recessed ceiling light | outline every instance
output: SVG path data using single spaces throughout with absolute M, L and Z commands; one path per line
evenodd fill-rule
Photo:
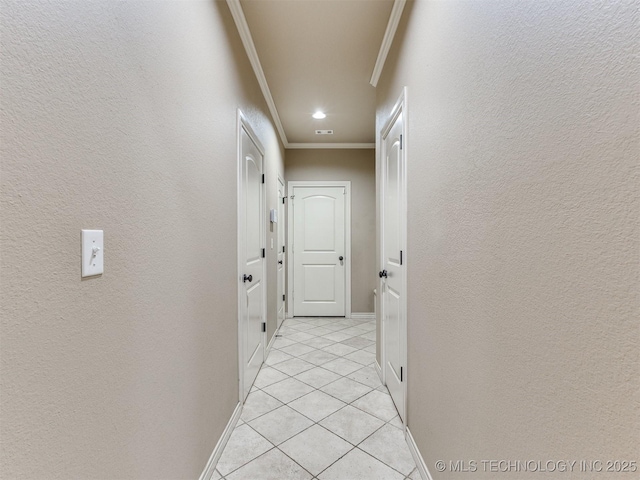
M 313 118 L 318 119 L 322 119 L 326 118 L 326 114 L 321 111 L 316 111 L 312 116 Z

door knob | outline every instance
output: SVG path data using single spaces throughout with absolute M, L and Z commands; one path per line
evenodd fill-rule
M 343 256 L 339 256 L 339 260 L 342 261 L 344 260 L 344 257 Z
M 384 277 L 387 278 L 387 273 L 386 269 L 379 272 L 379 277 L 382 278 Z
M 243 275 L 243 283 L 246 283 L 247 281 L 252 282 L 252 275 L 245 275 L 247 274 Z
M 283 264 L 283 262 L 284 261 L 280 260 L 279 259 L 278 264 Z

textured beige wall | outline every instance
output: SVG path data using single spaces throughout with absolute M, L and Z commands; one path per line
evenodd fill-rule
M 301 180 L 333 180 L 351 180 L 351 186 L 352 269 L 351 296 L 353 312 L 373 312 L 373 290 L 376 284 L 375 267 L 375 155 L 374 149 L 326 149 L 322 150 L 304 149 L 288 149 L 285 156 L 285 167 L 286 181 Z
M 408 425 L 435 479 L 596 478 L 592 473 L 483 473 L 481 463 L 476 473 L 438 473 L 434 462 L 457 460 L 640 460 L 639 262 L 638 195 L 639 123 L 638 86 L 639 11 L 637 1 L 604 2 L 422 1 L 410 2 L 378 89 L 378 131 L 405 84 L 408 88 L 408 389 Z M 638 478 L 636 474 L 601 473 L 602 478 Z
M 225 2 L 203 1 L 160 2 L 138 1 L 2 1 L 2 30 L 1 273 L 1 478 L 15 479 L 194 479 L 200 475 L 238 400 L 236 260 L 236 108 L 240 107 L 251 121 L 267 151 L 270 196 L 275 190 L 275 170 L 282 170 L 283 153 Z M 80 280 L 80 229 L 105 229 L 105 273 L 102 277 Z

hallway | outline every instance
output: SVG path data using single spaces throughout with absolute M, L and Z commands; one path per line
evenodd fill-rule
M 296 318 L 285 321 L 245 403 L 242 415 L 218 463 L 214 479 L 240 480 L 271 479 L 373 480 L 420 479 L 405 440 L 401 422 L 386 388 L 381 383 L 373 365 L 375 360 L 375 323 L 374 319 Z
M 605 1 L 325 0 L 90 0 L 0 0 L 0 173 L 0 478 L 15 480 L 358 480 L 548 480 L 639 479 L 640 417 L 640 0 Z M 349 194 L 315 192 L 318 202 L 295 192 L 303 181 L 312 189 L 350 182 Z M 301 302 L 334 303 L 338 313 L 298 310 Z M 312 221 L 322 215 L 335 220 L 333 230 Z M 296 212 L 310 228 L 296 237 Z M 593 473 L 606 462 L 621 471 Z

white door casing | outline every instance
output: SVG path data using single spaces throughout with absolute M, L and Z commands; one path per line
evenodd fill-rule
M 407 340 L 406 305 L 406 180 L 406 137 L 404 128 L 406 89 L 392 111 L 389 119 L 381 133 L 380 198 L 380 229 L 381 270 L 380 274 L 382 342 L 382 359 L 385 382 L 401 418 L 406 421 L 406 344 Z
M 288 304 L 290 316 L 333 316 L 342 317 L 350 315 L 351 250 L 350 245 L 350 182 L 301 182 L 292 181 L 288 183 L 289 203 L 289 281 Z
M 276 226 L 277 230 L 277 297 L 277 327 L 280 327 L 285 318 L 285 241 L 285 204 L 286 198 L 284 181 L 278 176 L 278 217 Z
M 242 113 L 238 110 L 238 272 L 240 391 L 241 403 L 246 397 L 264 360 L 266 334 L 263 327 L 266 320 L 266 263 L 262 253 L 266 243 L 265 210 L 265 195 L 263 171 L 264 150 Z

